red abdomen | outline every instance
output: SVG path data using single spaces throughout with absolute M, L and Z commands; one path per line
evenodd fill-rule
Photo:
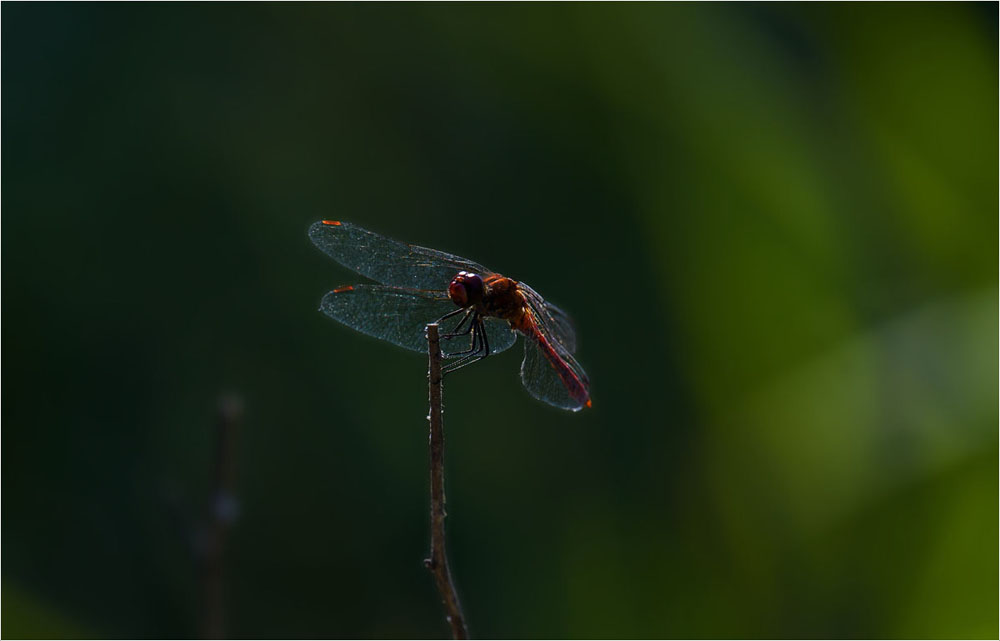
M 582 405 L 590 408 L 589 390 L 586 384 L 566 362 L 553 347 L 544 334 L 539 331 L 534 322 L 529 320 L 530 314 L 524 315 L 526 329 L 518 328 L 525 336 L 527 340 L 533 340 L 539 347 L 549 363 L 554 369 L 571 397 Z

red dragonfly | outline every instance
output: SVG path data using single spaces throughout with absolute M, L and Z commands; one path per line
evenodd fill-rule
M 339 287 L 323 296 L 320 311 L 349 327 L 414 351 L 426 352 L 425 325 L 459 316 L 457 323 L 449 330 L 442 329 L 442 339 L 450 342 L 467 336 L 467 347 L 444 355 L 453 359 L 443 371 L 449 372 L 512 347 L 518 333 L 524 336 L 525 355 L 521 368 L 522 383 L 533 397 L 557 407 L 576 411 L 590 406 L 589 379 L 573 357 L 576 347 L 575 331 L 567 315 L 524 283 L 507 278 L 469 260 L 443 252 L 395 241 L 346 222 L 324 220 L 313 224 L 308 232 L 312 242 L 334 260 L 377 283 Z

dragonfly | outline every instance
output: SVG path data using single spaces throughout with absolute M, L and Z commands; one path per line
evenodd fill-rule
M 393 240 L 348 222 L 325 220 L 312 224 L 308 236 L 319 249 L 345 267 L 375 282 L 339 287 L 324 295 L 319 311 L 352 329 L 413 351 L 426 352 L 425 326 L 430 323 L 447 321 L 451 329 L 441 328 L 446 347 L 459 346 L 455 351 L 443 353 L 448 362 L 443 371 L 449 373 L 514 346 L 519 333 L 524 339 L 524 354 L 520 374 L 523 385 L 532 396 L 555 407 L 575 411 L 591 406 L 588 377 L 574 357 L 577 342 L 574 327 L 567 314 L 547 301 L 526 284 L 501 275 L 473 261 L 443 252 Z

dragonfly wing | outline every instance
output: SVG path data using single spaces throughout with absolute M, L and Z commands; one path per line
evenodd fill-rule
M 567 349 L 570 354 L 575 354 L 577 347 L 575 327 L 569 316 L 559 308 L 550 303 L 544 302 L 544 309 L 548 315 L 547 321 L 553 328 L 553 333 L 562 345 Z
M 497 354 L 510 348 L 516 341 L 517 335 L 510 327 L 509 322 L 496 318 L 488 317 L 484 319 L 484 325 L 491 354 Z
M 353 329 L 410 350 L 427 353 L 425 326 L 450 312 L 456 311 L 456 307 L 444 292 L 397 288 L 380 285 L 357 285 L 337 289 L 326 294 L 322 300 L 320 309 L 326 315 Z
M 544 332 L 549 340 L 559 344 L 570 354 L 575 354 L 577 345 L 576 334 L 574 326 L 568 315 L 559 308 L 552 304 L 547 302 L 527 284 L 518 282 L 518 287 L 524 295 L 533 312 L 540 330 Z
M 435 250 L 395 241 L 347 222 L 321 221 L 310 226 L 309 236 L 313 243 L 329 256 L 344 266 L 362 275 L 385 285 L 414 289 L 446 290 L 451 281 L 457 273 L 464 270 L 485 276 L 493 273 L 481 265 L 463 258 Z
M 521 369 L 522 383 L 529 393 L 537 399 L 559 408 L 577 411 L 589 405 L 589 382 L 582 368 L 570 354 L 546 350 L 539 341 L 526 337 L 524 341 L 525 347 L 525 354 Z

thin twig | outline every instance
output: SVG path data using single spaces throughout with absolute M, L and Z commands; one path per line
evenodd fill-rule
M 237 504 L 234 492 L 235 478 L 234 448 L 237 429 L 242 415 L 242 400 L 233 394 L 220 397 L 216 427 L 215 455 L 212 486 L 206 521 L 201 561 L 202 594 L 203 598 L 201 630 L 202 639 L 222 639 L 225 632 L 224 581 L 224 554 L 226 538 L 231 525 L 237 515 Z
M 450 625 L 454 639 L 468 639 L 468 634 L 464 617 L 447 562 L 445 535 L 444 446 L 444 438 L 442 414 L 442 357 L 439 341 L 439 328 L 436 322 L 426 325 L 429 361 L 429 391 L 430 411 L 428 416 L 430 428 L 429 440 L 430 458 L 431 528 L 431 545 L 430 558 L 424 560 L 425 565 L 433 574 L 446 611 L 446 618 Z

